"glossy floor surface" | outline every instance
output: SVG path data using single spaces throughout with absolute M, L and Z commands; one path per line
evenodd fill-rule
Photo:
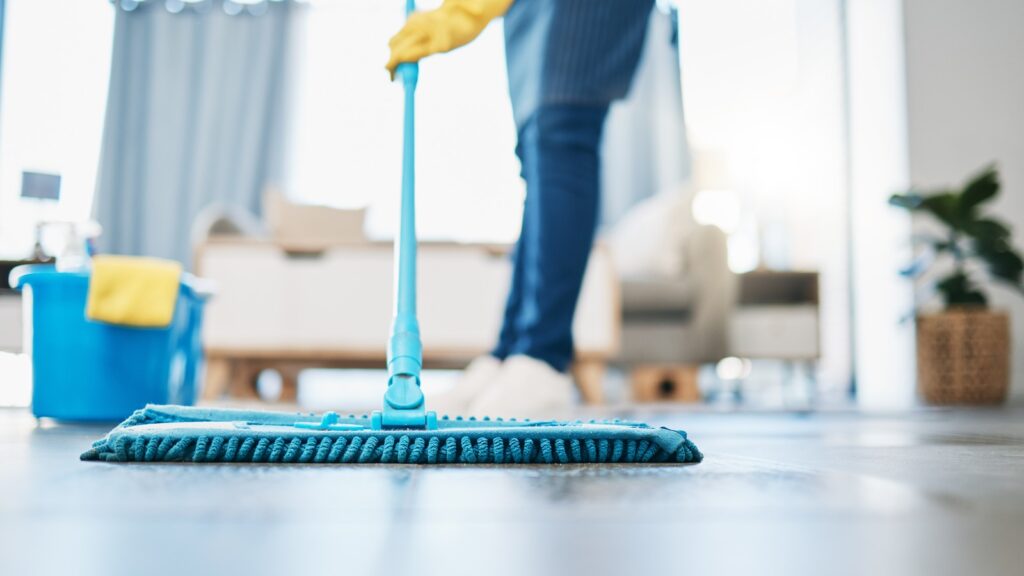
M 707 456 L 703 464 L 688 466 L 457 467 L 268 465 L 117 465 L 79 462 L 78 455 L 104 428 L 39 424 L 22 410 L 0 410 L 0 574 L 431 574 L 870 574 L 1024 574 L 1024 409 L 992 411 L 928 411 L 902 415 L 682 413 L 636 414 L 654 423 L 685 428 Z

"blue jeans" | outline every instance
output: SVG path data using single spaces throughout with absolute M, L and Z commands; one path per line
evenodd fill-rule
M 502 360 L 511 355 L 526 355 L 546 362 L 558 371 L 566 371 L 573 358 L 572 322 L 597 224 L 599 205 L 600 142 L 608 105 L 542 105 L 523 125 L 519 132 L 516 152 L 520 160 L 527 187 L 521 234 L 513 253 L 513 273 L 498 344 L 491 354 Z

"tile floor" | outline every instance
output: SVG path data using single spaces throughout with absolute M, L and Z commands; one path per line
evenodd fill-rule
M 596 466 L 507 468 L 211 465 L 117 465 L 78 462 L 77 456 L 105 428 L 37 423 L 25 410 L 0 410 L 0 574 L 381 574 L 820 574 L 1024 574 L 1024 408 L 985 411 L 935 411 L 882 415 L 833 412 L 810 415 L 770 413 L 660 412 L 631 414 L 655 423 L 685 428 L 706 454 L 705 463 L 691 466 Z

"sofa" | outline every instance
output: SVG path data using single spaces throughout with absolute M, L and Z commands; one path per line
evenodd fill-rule
M 702 364 L 713 363 L 728 355 L 730 319 L 736 306 L 737 276 L 729 269 L 727 236 L 719 227 L 697 224 L 689 214 L 689 195 L 684 190 L 661 194 L 638 205 L 606 235 L 621 282 L 622 342 L 614 363 L 629 372 L 633 396 L 637 400 L 670 399 L 692 401 L 698 400 L 697 371 Z

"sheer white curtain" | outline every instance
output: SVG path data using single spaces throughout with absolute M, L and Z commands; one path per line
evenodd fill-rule
M 163 2 L 148 2 L 129 10 L 119 9 L 116 17 L 113 58 L 96 198 L 96 216 L 105 229 L 99 245 L 105 251 L 166 257 L 189 262 L 191 254 L 189 230 L 196 215 L 209 204 L 221 204 L 258 213 L 264 186 L 280 179 L 284 147 L 283 128 L 292 14 L 304 7 L 290 2 L 267 3 L 257 15 L 246 12 L 233 15 L 229 9 L 169 11 Z
M 691 158 L 687 138 L 681 87 L 677 31 L 674 12 L 658 8 L 652 11 L 643 54 L 628 97 L 612 106 L 607 121 L 602 152 L 603 160 L 602 185 L 602 223 L 612 225 L 640 201 L 660 192 L 677 189 L 691 178 Z

